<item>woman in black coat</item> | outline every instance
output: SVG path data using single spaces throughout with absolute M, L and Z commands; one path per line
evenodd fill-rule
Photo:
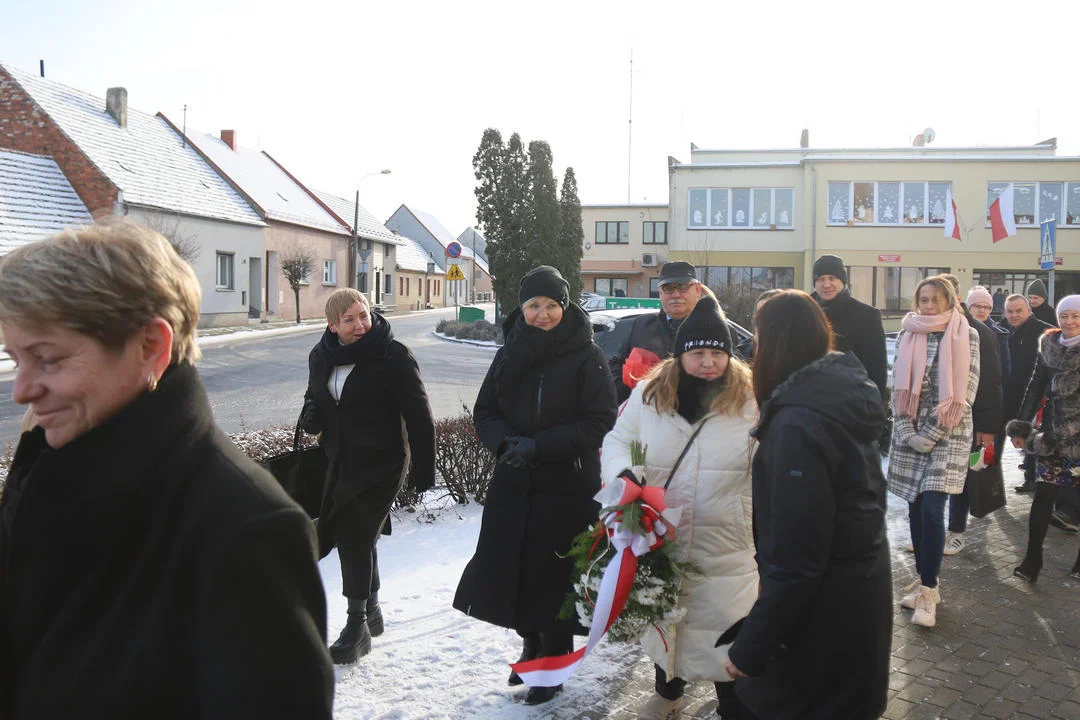
M 771 720 L 861 720 L 879 717 L 886 707 L 892 626 L 890 557 L 885 528 L 885 487 L 876 440 L 885 417 L 880 394 L 853 353 L 830 352 L 831 330 L 822 309 L 804 292 L 790 289 L 768 301 L 758 313 L 753 385 L 762 413 L 753 434 L 760 443 L 752 462 L 754 529 L 762 591 L 729 650 L 728 672 L 737 677 L 737 695 L 754 717 Z
M 598 506 L 592 498 L 600 487 L 599 447 L 617 417 L 614 388 L 603 351 L 592 342 L 592 328 L 584 311 L 569 301 L 568 285 L 556 269 L 542 265 L 524 276 L 519 292 L 520 306 L 504 322 L 505 343 L 495 356 L 475 403 L 474 420 L 480 439 L 499 459 L 489 490 L 476 551 L 463 573 L 454 601 L 454 607 L 483 621 L 517 630 L 525 642 L 520 660 L 570 653 L 576 622 L 555 619 L 571 586 L 572 562 L 560 557 L 569 549 L 572 539 L 597 519 Z M 525 701 L 532 705 L 550 700 L 559 688 L 531 687 Z M 521 679 L 511 672 L 510 685 L 521 684 Z
M 329 326 L 309 356 L 309 379 L 301 425 L 309 433 L 323 433 L 320 442 L 329 459 L 318 526 L 320 557 L 325 557 L 336 545 L 341 565 L 343 593 L 348 599 L 347 623 L 329 651 L 335 663 L 350 663 L 370 652 L 372 637 L 383 633 L 383 619 L 377 596 L 380 588 L 376 543 L 411 464 L 411 484 L 419 492 L 434 485 L 434 423 L 418 365 L 408 348 L 395 340 L 388 321 L 370 310 L 366 296 L 348 287 L 334 292 L 327 298 L 326 313 Z
M 196 341 L 200 290 L 193 272 L 160 235 L 130 223 L 91 226 L 23 246 L 0 260 L 0 322 L 6 347 L 18 363 L 12 398 L 31 407 L 37 426 L 21 435 L 0 505 L 0 718 L 296 719 L 331 718 L 334 677 L 325 646 L 325 597 L 316 561 L 315 533 L 309 519 L 269 474 L 243 455 L 214 424 L 207 396 L 194 365 L 200 354 Z

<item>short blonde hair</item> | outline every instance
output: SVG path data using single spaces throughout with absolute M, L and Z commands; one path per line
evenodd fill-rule
M 328 323 L 335 325 L 339 322 L 342 315 L 355 303 L 359 302 L 370 311 L 370 305 L 367 296 L 353 288 L 342 288 L 331 293 L 328 297 L 325 306 L 325 313 Z
M 109 350 L 119 349 L 142 327 L 159 317 L 171 325 L 173 336 L 171 363 L 194 362 L 201 356 L 196 337 L 201 297 L 200 287 L 192 268 L 159 233 L 128 220 L 109 218 L 83 228 L 70 230 L 21 246 L 0 260 L 0 320 L 38 331 L 55 324 L 98 340 Z

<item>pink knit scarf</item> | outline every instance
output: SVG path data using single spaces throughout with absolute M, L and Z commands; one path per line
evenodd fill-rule
M 910 313 L 904 317 L 902 325 L 905 332 L 897 349 L 894 361 L 894 389 L 892 397 L 895 411 L 902 416 L 915 417 L 918 411 L 921 390 L 928 357 L 928 333 L 945 331 L 938 347 L 938 403 L 933 411 L 942 427 L 950 428 L 958 424 L 963 418 L 970 365 L 969 324 L 961 312 L 953 309 L 948 312 L 929 316 Z

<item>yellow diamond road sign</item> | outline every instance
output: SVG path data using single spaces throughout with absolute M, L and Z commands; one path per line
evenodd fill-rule
M 463 280 L 466 278 L 457 264 L 452 264 L 446 274 L 446 281 L 458 281 Z

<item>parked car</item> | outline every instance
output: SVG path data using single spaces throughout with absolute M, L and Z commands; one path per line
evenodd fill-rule
M 594 333 L 594 340 L 603 350 L 609 362 L 618 352 L 629 331 L 634 320 L 637 316 L 658 312 L 654 309 L 628 308 L 626 309 L 596 310 L 589 313 Z M 729 319 L 728 323 L 732 332 L 733 340 L 737 348 L 745 341 L 752 337 L 752 333 Z M 743 360 L 749 360 L 740 354 Z
M 590 292 L 583 291 L 580 296 L 579 304 L 585 311 L 601 310 L 606 307 L 606 300 L 605 296 Z

